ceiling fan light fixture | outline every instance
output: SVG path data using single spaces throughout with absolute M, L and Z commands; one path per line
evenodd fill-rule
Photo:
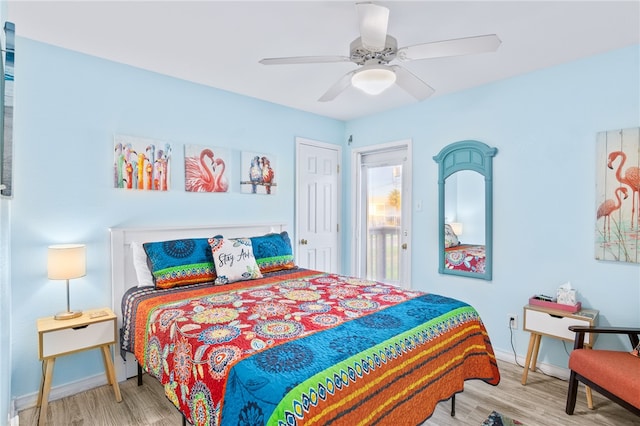
M 362 91 L 370 95 L 378 95 L 394 84 L 396 80 L 396 76 L 395 72 L 388 68 L 384 67 L 367 67 L 362 69 L 353 75 L 351 81 L 352 85 Z

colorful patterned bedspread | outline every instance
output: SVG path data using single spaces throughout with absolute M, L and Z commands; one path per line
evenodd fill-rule
M 490 341 L 479 315 L 471 306 L 456 300 L 436 295 L 404 290 L 375 282 L 299 269 L 282 275 L 222 286 L 200 285 L 171 291 L 143 288 L 127 293 L 124 300 L 123 348 L 134 353 L 143 368 L 163 384 L 167 396 L 193 425 L 202 425 L 403 424 L 420 424 L 430 416 L 436 404 L 463 390 L 464 380 L 477 378 L 496 386 L 500 378 Z
M 445 266 L 447 269 L 479 273 L 485 273 L 485 260 L 486 258 L 484 245 L 460 245 L 445 249 Z

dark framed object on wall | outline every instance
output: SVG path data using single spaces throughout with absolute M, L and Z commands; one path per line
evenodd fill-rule
M 13 172 L 12 168 L 13 148 L 13 122 L 14 100 L 14 73 L 15 51 L 15 25 L 10 22 L 6 22 L 4 27 L 5 35 L 5 40 L 4 57 L 2 63 L 1 97 L 2 101 L 0 119 L 1 117 L 3 131 L 0 146 L 0 154 L 2 160 L 0 164 L 0 195 L 9 197 L 13 195 Z

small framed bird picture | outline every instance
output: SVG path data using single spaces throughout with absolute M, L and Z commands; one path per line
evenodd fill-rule
M 264 194 L 268 195 L 275 194 L 277 185 L 277 168 L 275 158 L 272 154 L 243 151 L 241 155 L 241 175 L 240 184 L 242 193 L 259 194 Z

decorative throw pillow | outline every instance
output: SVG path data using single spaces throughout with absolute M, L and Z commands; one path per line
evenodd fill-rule
M 294 261 L 291 243 L 287 232 L 267 234 L 262 236 L 250 238 L 252 244 L 254 257 L 261 273 L 265 273 L 288 269 L 292 269 L 296 268 Z
M 149 260 L 151 271 L 157 288 L 169 288 L 177 286 L 214 281 L 216 277 L 210 247 L 206 238 L 199 238 L 195 239 L 183 239 L 149 243 L 144 243 L 143 246 Z
M 226 239 L 219 237 L 215 237 L 208 240 L 214 263 L 217 277 L 214 284 L 226 284 L 238 281 L 262 278 L 262 275 L 254 257 L 251 239 L 247 238 L 230 239 Z
M 138 287 L 150 286 L 154 286 L 153 277 L 149 268 L 148 263 L 148 259 L 145 251 L 140 243 L 133 241 L 131 244 L 133 263 L 138 283 Z
M 445 224 L 444 227 L 444 234 L 445 248 L 453 247 L 459 245 L 460 243 L 457 236 L 454 232 L 450 224 Z

